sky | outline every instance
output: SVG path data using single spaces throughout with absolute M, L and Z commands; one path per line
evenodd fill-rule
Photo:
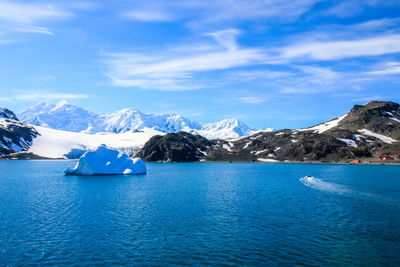
M 130 107 L 151 113 L 177 113 L 193 120 L 212 122 L 228 118 L 236 118 L 255 128 L 297 128 L 310 126 L 346 113 L 356 104 L 364 104 L 373 100 L 388 100 L 400 102 L 400 5 L 398 1 L 357 0 L 335 1 L 301 0 L 294 1 L 282 0 L 223 0 L 179 1 L 175 0 L 117 1 L 6 1 L 0 0 L 0 105 L 17 112 L 40 102 L 54 103 L 64 100 L 98 113 L 111 112 Z

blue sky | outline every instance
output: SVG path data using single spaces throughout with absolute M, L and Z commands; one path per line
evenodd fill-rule
M 307 126 L 336 117 L 346 112 L 355 104 L 363 104 L 371 100 L 391 100 L 400 103 L 400 5 L 398 1 L 352 0 L 343 1 L 287 0 L 163 1 L 159 0 L 139 1 L 0 1 L 0 105 L 18 111 L 37 103 L 65 100 L 96 112 L 109 112 L 128 107 L 134 107 L 146 112 L 157 113 L 176 112 L 194 120 L 211 122 L 227 118 L 238 118 L 254 128 L 295 128 Z

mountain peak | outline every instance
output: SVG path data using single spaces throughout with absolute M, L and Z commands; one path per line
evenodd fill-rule
M 22 121 L 35 125 L 50 128 L 67 131 L 91 133 L 108 132 L 118 133 L 130 131 L 137 129 L 150 128 L 163 132 L 168 133 L 183 131 L 202 135 L 208 138 L 215 139 L 232 138 L 250 134 L 254 130 L 236 119 L 227 119 L 213 123 L 202 123 L 188 119 L 178 114 L 156 114 L 146 113 L 134 108 L 127 108 L 116 112 L 103 114 L 97 114 L 86 110 L 78 106 L 69 104 L 65 101 L 61 101 L 56 104 L 49 104 L 41 103 L 23 111 L 19 115 Z
M 132 107 L 128 107 L 130 108 L 126 108 L 118 111 L 116 112 L 123 113 L 142 113 L 137 109 Z
M 351 111 L 352 112 L 359 112 L 365 110 L 380 109 L 386 111 L 398 110 L 400 109 L 400 105 L 397 103 L 390 101 L 373 101 L 369 102 L 364 105 L 354 105 L 354 106 Z
M 16 115 L 10 110 L 6 108 L 0 107 L 0 118 L 10 119 L 18 121 L 18 119 Z
M 56 107 L 61 107 L 69 104 L 68 103 L 66 100 L 62 100 L 56 103 Z

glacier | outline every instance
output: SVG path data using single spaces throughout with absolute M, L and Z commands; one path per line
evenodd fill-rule
M 27 151 L 44 157 L 55 158 L 65 158 L 75 150 L 84 150 L 84 151 L 96 149 L 100 145 L 104 144 L 113 149 L 121 151 L 139 151 L 150 138 L 156 135 L 164 135 L 165 133 L 146 128 L 140 131 L 134 132 L 128 132 L 117 134 L 113 133 L 99 134 L 90 134 L 73 132 L 58 130 L 37 126 L 35 128 L 39 134 L 33 141 L 32 146 Z
M 75 167 L 74 168 L 68 167 L 63 171 L 67 175 L 121 175 L 146 174 L 146 166 L 143 160 L 139 158 L 131 159 L 127 155 L 116 150 L 110 149 L 104 145 L 100 145 L 96 150 L 87 152 L 82 156 L 79 159 Z

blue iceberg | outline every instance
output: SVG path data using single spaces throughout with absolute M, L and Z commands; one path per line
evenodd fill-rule
M 67 175 L 121 175 L 146 174 L 146 166 L 143 160 L 139 158 L 132 159 L 127 155 L 116 150 L 110 149 L 103 145 L 93 151 L 89 151 L 82 155 L 79 159 L 76 165 L 73 169 L 71 167 L 67 167 L 63 172 Z

